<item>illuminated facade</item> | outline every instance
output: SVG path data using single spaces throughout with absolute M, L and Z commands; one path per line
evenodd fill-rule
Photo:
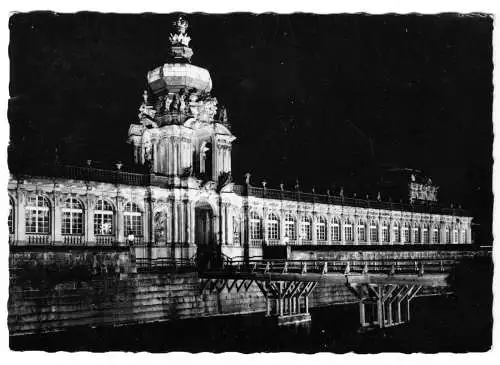
M 120 171 L 120 165 L 113 171 L 84 167 L 59 166 L 24 176 L 11 176 L 9 183 L 9 232 L 11 245 L 110 246 L 134 246 L 137 256 L 192 258 L 200 247 L 216 249 L 229 256 L 261 256 L 264 245 L 394 245 L 471 244 L 471 219 L 462 209 L 444 208 L 434 204 L 408 204 L 351 198 L 342 195 L 325 195 L 301 192 L 298 187 L 293 191 L 253 186 L 247 174 L 245 185 L 234 185 L 231 175 L 231 149 L 236 137 L 232 134 L 226 111 L 211 94 L 212 82 L 208 70 L 190 64 L 192 54 L 186 21 L 180 19 L 175 23 L 176 33 L 170 36 L 170 62 L 149 72 L 137 122 L 129 126 L 129 139 L 136 163 L 146 166 L 150 173 L 136 174 Z M 417 200 L 436 201 L 438 188 L 411 181 L 410 201 Z

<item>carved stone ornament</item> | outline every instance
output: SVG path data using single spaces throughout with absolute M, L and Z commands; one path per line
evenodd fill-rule
M 173 24 L 174 28 L 176 29 L 177 33 L 173 34 L 170 34 L 169 39 L 170 43 L 174 46 L 176 45 L 180 45 L 188 47 L 191 39 L 186 33 L 187 29 L 189 25 L 187 21 L 181 17 L 179 17 Z
M 208 181 L 203 184 L 202 189 L 208 191 L 212 191 L 216 190 L 217 184 L 213 181 Z

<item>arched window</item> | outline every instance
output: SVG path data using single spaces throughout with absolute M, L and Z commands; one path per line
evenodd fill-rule
M 15 220 L 14 218 L 15 214 L 14 205 L 12 200 L 9 196 L 9 209 L 8 222 L 9 234 L 13 234 L 15 230 Z
M 285 238 L 287 238 L 291 240 L 295 240 L 296 238 L 296 224 L 295 219 L 291 214 L 287 214 L 285 217 Z
M 310 217 L 305 215 L 302 219 L 301 224 L 301 238 L 305 240 L 312 240 L 312 222 Z
M 453 242 L 454 244 L 458 243 L 458 230 L 456 227 L 453 231 Z
M 405 223 L 403 227 L 403 235 L 404 243 L 410 243 L 410 228 L 408 223 Z
M 316 228 L 316 239 L 319 241 L 326 241 L 327 237 L 327 223 L 326 219 L 322 216 L 317 217 Z
M 143 224 L 142 213 L 139 208 L 138 205 L 132 202 L 128 202 L 125 206 L 124 215 L 124 230 L 125 236 L 132 235 L 136 237 L 142 237 L 143 233 Z
M 423 243 L 425 244 L 429 244 L 430 242 L 430 237 L 429 228 L 426 224 L 422 229 Z
M 96 204 L 96 207 L 94 213 L 94 235 L 114 235 L 114 211 L 113 207 L 109 202 L 105 200 L 99 199 Z
M 334 218 L 331 227 L 331 233 L 332 241 L 337 242 L 338 242 L 341 240 L 340 229 L 340 223 L 338 219 L 339 218 Z
M 251 210 L 250 217 L 250 239 L 262 239 L 262 224 L 260 216 L 255 212 Z
M 396 243 L 400 243 L 401 241 L 401 237 L 400 224 L 397 222 L 396 221 L 393 225 L 393 242 Z
M 451 232 L 449 227 L 445 227 L 445 244 L 450 244 L 451 242 Z
M 421 232 L 419 228 L 420 227 L 414 226 L 413 229 L 414 243 L 421 243 Z
M 366 226 L 366 225 L 363 221 L 359 221 L 357 228 L 358 232 L 358 241 L 364 243 L 367 241 Z
M 440 242 L 439 237 L 439 231 L 437 227 L 434 227 L 432 233 L 432 243 L 434 244 L 438 244 Z
M 25 224 L 26 222 L 26 233 L 33 234 L 50 234 L 50 216 L 51 218 L 50 209 L 50 204 L 47 198 L 40 196 L 31 196 L 27 198 Z
M 270 213 L 267 218 L 267 235 L 268 240 L 279 240 L 280 238 L 280 228 L 279 219 L 277 215 L 273 213 Z
M 345 242 L 347 243 L 351 243 L 354 241 L 353 232 L 353 226 L 350 220 L 348 219 L 347 219 L 344 224 L 344 234 Z
M 65 200 L 64 205 L 62 209 L 62 235 L 84 235 L 84 213 L 83 204 L 77 199 L 72 197 Z
M 377 243 L 379 242 L 379 238 L 378 227 L 375 221 L 372 220 L 370 224 L 370 242 L 373 243 Z
M 389 224 L 385 222 L 384 222 L 382 226 L 382 239 L 383 243 L 388 243 L 390 242 L 389 231 Z

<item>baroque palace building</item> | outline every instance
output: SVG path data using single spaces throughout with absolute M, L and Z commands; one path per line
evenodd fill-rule
M 188 259 L 194 256 L 199 248 L 216 249 L 228 256 L 261 256 L 264 246 L 309 245 L 339 246 L 344 245 L 388 245 L 471 244 L 471 217 L 462 209 L 441 207 L 437 202 L 437 188 L 430 182 L 412 174 L 406 183 L 408 202 L 397 202 L 363 199 L 344 196 L 343 192 L 325 195 L 301 192 L 298 183 L 294 191 L 286 191 L 282 184 L 279 189 L 252 186 L 248 173 L 244 185 L 233 184 L 231 174 L 231 149 L 236 137 L 232 134 L 226 111 L 211 94 L 212 82 L 208 70 L 191 64 L 192 51 L 189 47 L 190 38 L 187 34 L 187 22 L 181 18 L 174 23 L 177 32 L 170 35 L 170 62 L 147 73 L 147 89 L 143 94 L 137 122 L 129 126 L 129 139 L 136 163 L 146 166 L 150 173 L 123 172 L 119 163 L 113 171 L 87 167 L 57 165 L 35 169 L 26 174 L 12 173 L 8 185 L 10 206 L 9 223 L 9 241 L 12 246 L 133 246 L 137 257 L 158 257 Z

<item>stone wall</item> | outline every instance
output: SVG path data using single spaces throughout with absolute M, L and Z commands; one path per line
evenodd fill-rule
M 255 312 L 265 312 L 266 305 L 265 300 L 256 284 L 252 283 L 248 290 L 242 287 L 238 292 L 234 286 L 230 292 L 226 287 L 221 291 L 207 287 L 201 292 L 201 281 L 196 272 L 148 272 L 136 271 L 130 261 L 128 252 L 100 252 L 79 251 L 75 252 L 28 252 L 10 253 L 10 282 L 8 308 L 8 322 L 9 332 L 13 335 L 63 330 L 71 327 L 80 326 L 124 325 L 221 315 L 233 315 Z M 320 282 L 311 294 L 309 307 L 317 307 L 338 304 L 352 304 L 357 302 L 355 296 L 343 285 L 332 285 Z M 347 257 L 352 258 L 381 258 L 380 254 L 350 252 Z M 335 259 L 341 259 L 347 253 L 335 252 Z M 333 253 L 329 253 L 327 257 L 332 258 Z M 423 252 L 418 255 L 430 255 Z M 385 257 L 391 256 L 386 252 Z

